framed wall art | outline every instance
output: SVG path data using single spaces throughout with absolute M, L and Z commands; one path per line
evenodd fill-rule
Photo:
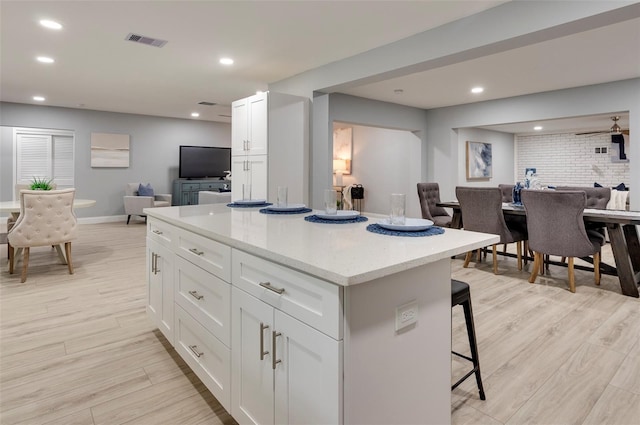
M 492 176 L 492 147 L 491 143 L 467 141 L 466 148 L 466 177 L 468 181 L 475 180 L 489 180 Z
M 130 135 L 126 134 L 91 133 L 91 167 L 109 167 L 124 168 L 129 167 L 129 153 Z

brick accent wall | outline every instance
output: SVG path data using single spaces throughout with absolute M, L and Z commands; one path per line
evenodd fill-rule
M 613 187 L 624 181 L 626 186 L 630 186 L 630 167 L 629 162 L 619 163 L 612 162 L 611 141 L 611 136 L 607 134 L 577 136 L 573 134 L 544 134 L 542 135 L 520 136 L 515 137 L 516 175 L 518 180 L 523 181 L 526 168 L 533 167 L 537 169 L 537 174 L 543 185 L 593 186 L 595 181 L 606 187 Z M 595 153 L 597 148 L 604 148 L 608 151 L 605 153 Z

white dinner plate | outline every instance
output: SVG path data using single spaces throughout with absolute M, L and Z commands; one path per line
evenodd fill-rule
M 266 209 L 274 211 L 298 211 L 306 208 L 306 204 L 289 204 L 286 206 L 277 206 L 274 204 L 275 205 L 267 206 Z
M 324 213 L 324 212 L 314 214 L 319 218 L 330 220 L 347 220 L 356 218 L 360 215 L 360 211 L 350 210 L 338 210 L 337 213 L 333 215 Z
M 266 203 L 266 199 L 252 199 L 250 200 L 240 200 L 234 201 L 235 204 L 244 205 L 259 205 L 264 204 Z
M 395 224 L 391 224 L 389 219 L 384 219 L 377 223 L 379 226 L 389 230 L 402 231 L 420 231 L 425 230 L 433 226 L 434 223 L 430 220 L 425 219 L 407 218 L 406 217 L 404 225 Z

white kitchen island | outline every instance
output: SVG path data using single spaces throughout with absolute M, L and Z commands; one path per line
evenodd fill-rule
M 148 285 L 148 313 L 174 347 L 214 395 L 239 423 L 282 424 L 288 423 L 353 424 L 450 423 L 451 341 L 450 256 L 499 242 L 498 236 L 448 229 L 441 235 L 422 237 L 385 236 L 366 231 L 366 226 L 379 220 L 369 214 L 369 222 L 348 224 L 307 223 L 303 217 L 309 214 L 269 215 L 260 213 L 258 208 L 231 208 L 221 204 L 148 209 L 147 265 Z M 402 329 L 397 330 L 396 316 L 403 317 Z

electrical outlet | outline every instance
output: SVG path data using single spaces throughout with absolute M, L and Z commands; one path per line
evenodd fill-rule
M 413 324 L 417 323 L 418 313 L 418 306 L 417 301 L 413 300 L 396 308 L 395 325 L 395 330 L 398 331 L 407 327 Z

